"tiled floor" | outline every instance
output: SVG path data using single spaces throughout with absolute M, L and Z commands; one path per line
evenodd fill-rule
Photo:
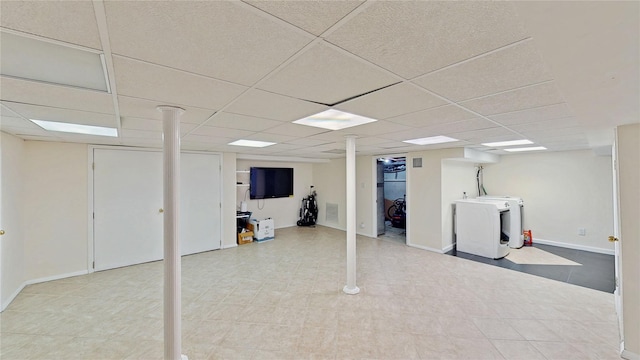
M 519 249 L 512 249 L 507 257 L 496 260 L 457 251 L 455 249 L 447 253 L 462 258 L 526 273 L 602 291 L 612 293 L 615 289 L 615 263 L 613 255 L 609 255 L 533 243 L 535 248 L 523 247 Z M 515 262 L 516 257 L 525 258 L 530 255 L 532 262 Z M 527 252 L 534 249 L 539 250 L 537 254 L 531 254 L 523 256 L 517 253 Z M 539 254 L 548 254 L 547 258 L 540 261 L 534 257 Z
M 191 359 L 558 359 L 580 358 L 617 359 L 618 337 L 613 295 L 607 293 L 455 257 L 437 254 L 389 241 L 358 237 L 358 283 L 362 293 L 353 296 L 342 293 L 345 277 L 345 232 L 319 226 L 315 228 L 291 228 L 276 230 L 276 240 L 183 257 L 183 352 Z M 0 317 L 0 358 L 5 359 L 161 359 L 163 355 L 162 332 L 162 262 L 156 262 L 61 280 L 27 287 Z

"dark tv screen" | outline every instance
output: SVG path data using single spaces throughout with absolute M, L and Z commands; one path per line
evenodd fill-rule
M 272 198 L 291 197 L 294 195 L 293 190 L 293 168 L 278 168 L 256 167 L 250 167 L 250 199 L 261 199 Z

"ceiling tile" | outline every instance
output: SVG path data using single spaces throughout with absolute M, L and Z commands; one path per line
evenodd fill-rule
M 120 115 L 123 117 L 129 117 L 162 121 L 162 114 L 156 107 L 160 105 L 168 105 L 177 106 L 182 108 L 186 111 L 180 116 L 181 123 L 196 124 L 200 124 L 207 120 L 214 112 L 214 110 L 198 108 L 199 107 L 188 107 L 169 102 L 161 102 L 149 100 L 133 98 L 125 96 L 118 96 L 118 102 Z
M 210 126 L 201 126 L 192 133 L 192 135 L 198 135 L 209 136 L 230 138 L 239 139 L 244 138 L 251 135 L 255 133 L 255 131 L 247 130 L 233 129 L 225 128 Z
M 315 35 L 319 35 L 361 4 L 364 1 L 332 1 L 328 2 L 324 1 L 263 1 L 243 0 L 246 2 L 293 25 L 298 27 Z
M 122 129 L 120 134 L 122 141 L 126 141 L 126 139 L 131 138 L 147 138 L 162 141 L 162 132 L 149 131 L 137 130 Z
M 115 114 L 113 103 L 112 95 L 103 92 L 88 90 L 17 79 L 2 76 L 0 79 L 0 91 L 2 100 L 68 109 L 80 110 L 110 114 Z
M 401 83 L 380 90 L 335 106 L 336 109 L 376 119 L 384 119 L 396 116 L 426 109 L 445 104 L 445 101 L 431 95 L 417 87 L 411 84 L 405 83 Z
M 328 104 L 332 104 L 397 82 L 396 78 L 368 64 L 349 56 L 327 44 L 320 42 L 314 46 L 275 74 L 260 84 L 259 88 L 265 90 L 301 99 Z
M 296 137 L 285 141 L 287 143 L 295 145 L 302 145 L 306 147 L 311 147 L 325 144 L 329 141 L 319 139 L 315 139 L 310 137 L 300 138 Z
M 265 133 L 269 133 L 286 135 L 304 137 L 325 132 L 329 131 L 328 130 L 320 128 L 302 125 L 291 123 L 282 123 L 284 124 L 265 130 Z
M 87 125 L 110 127 L 117 127 L 116 118 L 113 114 L 107 114 L 90 112 L 33 105 L 19 103 L 5 102 L 1 102 L 13 111 L 28 119 L 44 120 L 48 121 L 63 122 Z
M 0 22 L 3 27 L 70 43 L 97 49 L 102 49 L 95 16 L 93 3 L 89 1 L 0 1 Z
M 420 127 L 433 125 L 475 118 L 476 116 L 469 112 L 454 105 L 446 105 L 440 107 L 412 113 L 387 119 L 388 121 L 409 126 Z
M 139 61 L 113 56 L 118 94 L 158 101 L 160 106 L 163 102 L 180 104 L 186 106 L 194 106 L 209 109 L 219 109 L 243 92 L 245 87 L 176 70 Z
M 462 102 L 461 105 L 472 110 L 484 115 L 491 115 L 520 110 L 530 109 L 533 108 L 565 102 L 553 82 L 548 82 L 541 84 L 496 94 Z
M 256 89 L 252 89 L 244 94 L 224 110 L 228 112 L 269 119 L 288 122 L 300 119 L 310 115 L 315 114 L 328 109 L 328 107 L 301 100 Z
M 532 41 L 527 41 L 460 64 L 428 74 L 414 80 L 415 83 L 451 100 L 458 101 L 469 99 L 517 88 L 524 86 L 551 80 L 552 76 L 538 54 Z
M 456 138 L 456 139 L 465 140 L 472 142 L 479 143 L 488 142 L 485 139 L 491 138 L 499 136 L 510 136 L 511 138 L 515 137 L 519 139 L 520 135 L 516 134 L 508 129 L 501 127 L 495 127 L 491 128 L 481 129 L 476 130 L 460 132 L 450 133 L 446 133 L 445 135 Z
M 112 50 L 114 53 L 245 85 L 253 84 L 312 40 L 311 36 L 305 36 L 297 32 L 290 31 L 287 27 L 246 8 L 248 6 L 227 1 L 106 1 L 105 6 Z
M 548 128 L 544 129 L 523 131 L 523 133 L 529 137 L 534 139 L 549 138 L 554 138 L 568 136 L 577 135 L 584 136 L 584 129 L 580 127 L 567 127 L 563 128 Z
M 163 129 L 163 125 L 162 120 L 158 119 L 158 120 L 145 119 L 139 118 L 125 117 L 121 119 L 122 123 L 122 128 L 129 130 L 135 130 L 150 131 L 155 132 L 162 133 Z M 182 122 L 180 125 L 180 130 L 181 134 L 185 134 L 194 129 L 198 125 L 187 123 Z
M 524 124 L 556 119 L 569 117 L 573 116 L 573 113 L 566 102 L 552 105 L 538 107 L 525 110 L 504 113 L 490 116 L 491 119 L 505 125 Z
M 411 127 L 390 122 L 381 120 L 374 122 L 365 124 L 341 130 L 334 132 L 337 134 L 341 134 L 344 136 L 348 135 L 367 136 L 371 136 L 383 134 L 396 131 L 408 130 L 412 128 Z
M 392 1 L 373 2 L 368 8 L 331 34 L 326 40 L 377 64 L 405 78 L 409 79 L 503 46 L 510 44 L 527 37 L 517 17 L 512 5 L 506 2 L 448 2 L 408 1 L 404 2 Z
M 579 122 L 577 121 L 575 117 L 564 118 L 551 120 L 541 121 L 529 123 L 521 124 L 517 124 L 509 126 L 509 128 L 519 132 L 528 131 L 534 131 L 550 129 L 559 129 L 571 127 L 575 127 L 580 126 Z
M 273 120 L 224 112 L 219 112 L 214 115 L 207 123 L 208 126 L 215 126 L 223 128 L 240 129 L 255 131 L 261 131 L 283 123 L 279 121 Z
M 300 138 L 295 136 L 278 134 L 274 134 L 262 132 L 258 132 L 260 133 L 255 133 L 244 138 L 248 140 L 266 141 L 268 142 L 283 143 L 287 142 L 293 145 L 297 144 L 289 142 Z M 297 145 L 302 145 L 301 143 Z

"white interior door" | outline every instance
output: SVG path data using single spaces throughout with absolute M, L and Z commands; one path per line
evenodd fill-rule
M 180 215 L 181 253 L 184 255 L 217 249 L 221 248 L 221 208 L 220 157 L 214 154 L 184 153 L 181 156 L 181 210 Z
M 163 259 L 163 229 L 162 152 L 157 151 L 108 149 L 94 149 L 94 253 L 95 271 L 103 270 Z M 182 255 L 218 249 L 221 247 L 221 190 L 220 156 L 215 154 L 189 153 L 181 153 L 181 163 L 180 246 Z
M 621 259 L 620 260 L 621 252 L 620 235 L 619 212 L 619 201 L 618 180 L 617 157 L 617 138 L 614 142 L 612 151 L 613 189 L 613 224 L 614 238 L 619 240 L 614 242 L 615 256 L 615 288 L 614 295 L 616 311 L 618 318 L 620 341 L 624 340 L 622 337 L 624 333 L 623 328 L 622 288 L 621 286 L 622 282 Z
M 162 152 L 126 150 L 94 149 L 94 251 L 95 271 L 103 270 L 163 259 L 162 226 L 163 222 L 162 203 Z

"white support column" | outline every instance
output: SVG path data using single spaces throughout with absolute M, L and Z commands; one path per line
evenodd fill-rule
M 158 110 L 162 111 L 163 127 L 163 198 L 164 220 L 163 232 L 164 236 L 164 360 L 187 360 L 186 356 L 181 354 L 181 258 L 179 232 L 180 204 L 180 123 L 179 116 L 185 111 L 180 108 L 168 106 L 159 106 Z
M 360 290 L 356 285 L 356 175 L 355 146 L 356 136 L 351 135 L 346 137 L 346 204 L 347 226 L 347 283 L 343 289 L 344 292 L 351 295 L 358 294 Z

